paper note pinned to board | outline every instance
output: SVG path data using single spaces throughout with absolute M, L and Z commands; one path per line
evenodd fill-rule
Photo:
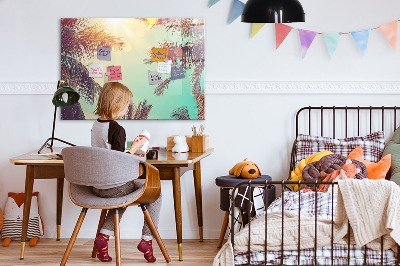
M 93 63 L 89 65 L 89 77 L 91 77 L 98 78 L 103 76 L 103 64 L 99 63 Z
M 148 74 L 149 80 L 149 84 L 151 85 L 158 84 L 162 83 L 162 74 L 156 71 L 149 71 Z
M 107 46 L 99 46 L 98 49 L 97 54 L 97 58 L 100 60 L 111 61 L 111 47 Z
M 171 73 L 171 69 L 172 61 L 170 60 L 167 61 L 169 62 L 158 62 L 158 65 L 157 72 L 162 73 Z
M 165 62 L 166 54 L 166 49 L 162 48 L 152 48 L 151 61 L 160 62 Z
M 111 66 L 107 67 L 107 72 L 111 73 L 108 76 L 108 81 L 121 80 L 122 80 L 122 75 L 121 66 Z
M 177 67 L 172 67 L 171 72 L 171 78 L 172 80 L 183 79 L 185 77 L 183 69 L 183 66 L 182 65 Z

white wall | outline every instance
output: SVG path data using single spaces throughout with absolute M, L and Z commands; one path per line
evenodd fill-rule
M 209 10 L 208 1 L 180 0 L 152 0 L 142 1 L 122 0 L 113 2 L 101 0 L 69 1 L 44 0 L 40 1 L 16 0 L 0 0 L 0 49 L 2 53 L 0 67 L 0 83 L 12 83 L 55 82 L 59 79 L 60 39 L 59 29 L 61 17 L 206 17 L 206 76 L 209 81 L 398 81 L 399 53 L 392 50 L 379 31 L 372 31 L 367 55 L 362 56 L 350 34 L 343 36 L 334 59 L 330 59 L 321 36 L 317 37 L 305 59 L 301 59 L 298 31 L 291 32 L 278 51 L 274 51 L 275 41 L 273 25 L 267 25 L 252 39 L 248 38 L 251 32 L 250 25 L 236 21 L 231 25 L 227 24 L 231 0 L 222 0 Z M 288 170 L 290 147 L 294 137 L 294 113 L 303 106 L 314 105 L 398 105 L 399 95 L 372 95 L 354 94 L 339 95 L 334 93 L 330 95 L 306 94 L 284 94 L 224 95 L 206 94 L 206 123 L 211 145 L 216 151 L 202 162 L 203 205 L 205 238 L 218 238 L 223 215 L 219 208 L 219 192 L 214 182 L 215 177 L 226 174 L 235 163 L 246 157 L 259 165 L 263 174 L 270 174 L 276 181 L 284 178 Z M 0 99 L 0 207 L 4 207 L 8 191 L 20 192 L 24 190 L 25 168 L 8 163 L 9 158 L 37 149 L 51 133 L 52 114 L 51 95 L 3 95 Z M 307 22 L 292 26 L 321 32 L 357 30 L 375 26 L 398 19 L 399 2 L 386 0 L 378 3 L 372 0 L 330 1 L 302 0 Z M 152 132 L 152 146 L 165 146 L 167 136 L 178 133 L 189 134 L 191 125 L 204 122 L 176 121 L 121 121 L 129 136 L 134 137 L 143 127 Z M 55 238 L 56 180 L 37 180 L 33 189 L 40 192 L 40 209 L 46 228 L 46 237 Z M 182 178 L 183 238 L 197 238 L 197 221 L 192 176 L 187 172 Z M 79 145 L 90 145 L 91 121 L 59 121 L 57 123 L 56 136 Z M 175 238 L 175 227 L 171 182 L 163 180 L 162 187 L 164 198 L 159 229 L 163 238 Z M 121 222 L 123 238 L 139 238 L 142 220 L 139 208 L 131 208 Z M 65 190 L 61 237 L 70 237 L 80 209 L 71 203 Z M 90 210 L 81 230 L 80 237 L 93 237 L 97 223 L 99 212 Z

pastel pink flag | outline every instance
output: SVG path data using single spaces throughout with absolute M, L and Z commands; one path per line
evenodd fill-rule
M 398 21 L 392 21 L 394 22 L 387 23 L 378 27 L 383 34 L 386 38 L 395 51 L 397 47 L 397 37 L 398 25 Z
M 275 23 L 276 39 L 276 49 L 278 49 L 278 48 L 290 32 L 292 29 L 293 28 L 284 24 L 279 23 Z
M 298 30 L 299 32 L 300 40 L 302 48 L 302 57 L 304 58 L 307 52 L 315 37 L 317 33 L 318 32 L 309 31 L 300 29 Z

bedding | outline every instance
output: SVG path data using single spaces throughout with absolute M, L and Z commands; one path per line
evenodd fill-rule
M 348 154 L 358 146 L 361 146 L 364 151 L 364 159 L 371 162 L 377 162 L 380 160 L 384 147 L 384 135 L 383 131 L 378 131 L 362 137 L 354 137 L 342 139 L 335 139 L 327 137 L 311 136 L 309 135 L 299 134 L 296 139 L 295 148 L 295 165 L 297 165 L 301 160 L 321 151 L 328 150 L 334 153 L 343 155 L 347 157 Z
M 288 265 L 297 265 L 298 207 L 301 212 L 301 223 L 300 227 L 301 235 L 301 248 L 300 259 L 302 264 L 313 263 L 314 231 L 315 213 L 317 217 L 318 244 L 317 253 L 317 261 L 322 265 L 331 265 L 331 254 L 330 249 L 332 210 L 336 221 L 334 239 L 334 247 L 335 263 L 339 264 L 344 257 L 347 264 L 347 246 L 346 242 L 347 224 L 344 206 L 355 204 L 350 192 L 359 196 L 356 204 L 364 205 L 369 204 L 372 209 L 379 208 L 383 217 L 389 217 L 386 222 L 390 221 L 391 228 L 395 228 L 395 237 L 400 229 L 392 223 L 398 219 L 389 220 L 390 217 L 396 217 L 397 208 L 383 208 L 385 201 L 384 196 L 400 195 L 400 191 L 396 191 L 391 184 L 368 183 L 366 193 L 357 193 L 358 186 L 353 184 L 348 185 L 349 180 L 362 183 L 366 181 L 377 182 L 384 181 L 346 179 L 340 182 L 346 196 L 341 196 L 342 191 L 338 195 L 330 193 L 317 193 L 317 204 L 315 204 L 315 192 L 285 192 L 282 198 L 275 200 L 268 209 L 268 250 L 267 257 L 269 265 L 280 264 L 280 242 L 282 201 L 284 210 L 284 244 L 285 250 L 295 250 L 284 252 L 284 263 Z M 245 264 L 247 259 L 248 231 L 248 226 L 235 235 L 235 256 L 230 241 L 227 242 L 217 255 L 214 261 L 214 265 L 222 265 Z M 362 243 L 359 238 L 373 240 L 378 237 L 375 233 L 380 231 L 376 229 L 376 223 L 368 224 L 376 231 L 365 233 L 367 224 L 358 221 L 355 217 L 359 214 L 365 216 L 365 212 L 350 211 L 350 223 L 353 227 L 355 219 L 359 227 L 365 230 L 356 230 L 355 236 L 351 238 L 351 265 L 362 265 L 364 261 L 364 249 L 353 245 Z M 251 222 L 251 265 L 260 260 L 264 261 L 265 225 L 265 214 L 260 214 Z M 376 265 L 376 260 L 381 260 L 380 252 L 366 248 L 367 262 L 371 265 Z M 396 260 L 393 251 L 385 250 L 383 256 L 385 265 L 394 264 Z M 392 248 L 394 242 L 388 234 L 384 239 L 384 249 Z M 371 191 L 380 191 L 377 196 L 381 200 L 366 200 Z M 380 250 L 380 238 L 378 238 L 379 246 L 372 242 L 367 246 Z M 340 202 L 338 215 L 336 209 L 338 199 Z M 382 213 L 382 211 L 392 209 L 390 213 Z M 400 207 L 400 202 L 394 201 L 396 205 Z

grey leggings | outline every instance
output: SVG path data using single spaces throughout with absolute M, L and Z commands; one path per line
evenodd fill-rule
M 98 189 L 93 187 L 93 194 L 99 197 L 106 198 L 121 197 L 129 194 L 137 190 L 142 188 L 144 186 L 144 182 L 133 180 L 121 186 L 107 189 Z M 154 202 L 150 204 L 145 204 L 154 222 L 156 227 L 158 228 L 159 218 L 162 201 L 162 195 L 160 194 L 159 198 Z M 115 213 L 115 209 L 110 209 L 112 210 L 108 210 L 106 218 L 100 232 L 101 233 L 111 236 L 114 236 L 114 220 L 113 216 Z M 151 240 L 153 236 L 149 226 L 145 220 L 144 223 L 142 233 L 142 239 Z M 127 207 L 121 207 L 123 208 L 118 208 L 119 218 L 121 219 Z

